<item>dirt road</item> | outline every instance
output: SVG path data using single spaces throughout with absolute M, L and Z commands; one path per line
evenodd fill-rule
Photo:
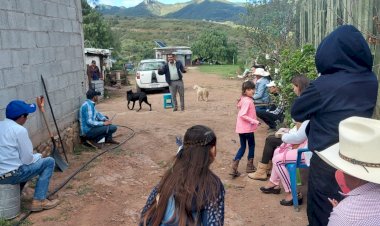
M 238 136 L 235 132 L 236 110 L 236 100 L 240 95 L 241 81 L 224 79 L 215 75 L 202 74 L 196 68 L 192 68 L 184 77 L 186 110 L 182 112 L 174 112 L 170 109 L 163 109 L 162 94 L 148 94 L 148 99 L 152 104 L 153 111 L 149 112 L 147 105 L 143 105 L 143 110 L 139 112 L 127 110 L 125 96 L 125 90 L 131 87 L 126 87 L 119 91 L 111 93 L 111 98 L 104 101 L 97 106 L 98 110 L 112 116 L 115 113 L 114 123 L 131 127 L 137 133 L 134 137 L 119 148 L 104 155 L 92 163 L 63 189 L 58 193 L 62 203 L 56 208 L 51 210 L 33 214 L 29 219 L 36 225 L 137 225 L 141 208 L 143 207 L 152 187 L 158 182 L 165 169 L 166 165 L 175 154 L 177 150 L 175 139 L 175 135 L 183 135 L 186 129 L 195 124 L 203 124 L 212 128 L 216 133 L 218 138 L 217 147 L 217 159 L 211 167 L 222 180 L 226 190 L 225 215 L 225 226 L 240 226 L 246 225 L 261 226 L 282 225 L 289 226 L 307 226 L 306 208 L 304 204 L 299 212 L 294 212 L 293 208 L 281 206 L 278 202 L 283 198 L 283 194 L 277 195 L 266 195 L 261 193 L 258 188 L 266 183 L 249 179 L 245 172 L 237 179 L 231 179 L 228 173 L 231 160 L 239 147 Z M 55 173 L 52 187 L 58 184 L 84 161 L 97 153 L 93 152 L 83 152 L 79 155 L 70 155 L 71 168 L 64 173 Z M 255 164 L 261 157 L 263 146 L 265 140 L 267 127 L 264 123 L 255 134 L 256 139 Z M 197 102 L 195 92 L 192 88 L 195 83 L 210 89 L 209 102 Z M 130 133 L 126 128 L 119 128 L 117 140 L 125 139 L 121 136 Z M 239 168 L 243 173 L 246 162 L 245 156 Z

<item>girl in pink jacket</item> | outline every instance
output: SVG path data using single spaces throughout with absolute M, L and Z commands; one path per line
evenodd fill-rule
M 256 170 L 253 164 L 254 152 L 255 145 L 254 134 L 260 122 L 257 119 L 254 103 L 252 97 L 255 91 L 255 84 L 251 81 L 247 81 L 242 84 L 242 95 L 238 102 L 237 106 L 239 110 L 237 118 L 236 127 L 236 131 L 239 135 L 240 141 L 240 147 L 234 159 L 233 158 L 232 168 L 230 174 L 234 177 L 239 176 L 238 167 L 240 159 L 242 158 L 245 152 L 246 147 L 246 143 L 248 143 L 249 152 L 248 153 L 248 159 L 246 171 L 248 173 L 255 172 Z

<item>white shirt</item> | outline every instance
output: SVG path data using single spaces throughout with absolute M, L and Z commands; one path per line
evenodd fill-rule
M 172 62 L 174 63 L 170 63 L 169 61 L 168 66 L 170 74 L 170 80 L 172 81 L 179 80 L 179 77 L 176 64 L 176 61 Z
M 22 126 L 18 124 L 14 121 L 9 119 L 4 119 L 6 120 L 0 121 L 0 176 L 8 172 L 18 169 L 20 166 L 25 164 L 28 165 L 36 161 L 41 158 L 41 153 L 33 154 L 33 146 L 28 134 L 27 129 Z
M 309 122 L 309 120 L 307 120 L 303 122 L 298 130 L 296 129 L 298 128 L 294 127 L 289 131 L 290 132 L 283 135 L 282 136 L 282 141 L 289 144 L 300 144 L 304 142 L 307 138 L 306 131 L 305 131 L 307 126 Z

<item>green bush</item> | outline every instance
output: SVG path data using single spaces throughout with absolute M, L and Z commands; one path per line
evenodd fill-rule
M 315 65 L 315 48 L 311 45 L 305 45 L 303 48 L 294 50 L 290 49 L 286 49 L 281 52 L 280 55 L 281 60 L 279 81 L 275 81 L 280 85 L 282 95 L 286 103 L 286 108 L 284 124 L 289 127 L 291 123 L 290 109 L 297 95 L 294 94 L 291 81 L 293 77 L 297 75 L 302 74 L 306 75 L 311 81 L 317 78 L 317 73 Z

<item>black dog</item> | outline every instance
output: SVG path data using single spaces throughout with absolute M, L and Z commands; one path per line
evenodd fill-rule
M 139 100 L 139 107 L 140 107 L 137 111 L 141 110 L 141 106 L 142 102 L 144 102 L 149 105 L 150 109 L 150 111 L 152 110 L 151 106 L 152 105 L 148 102 L 146 93 L 142 92 L 133 93 L 132 90 L 128 90 L 126 94 L 127 94 L 128 105 L 128 109 L 131 110 L 133 110 L 134 109 L 135 101 Z M 132 100 L 133 104 L 131 109 L 129 106 L 129 105 Z

